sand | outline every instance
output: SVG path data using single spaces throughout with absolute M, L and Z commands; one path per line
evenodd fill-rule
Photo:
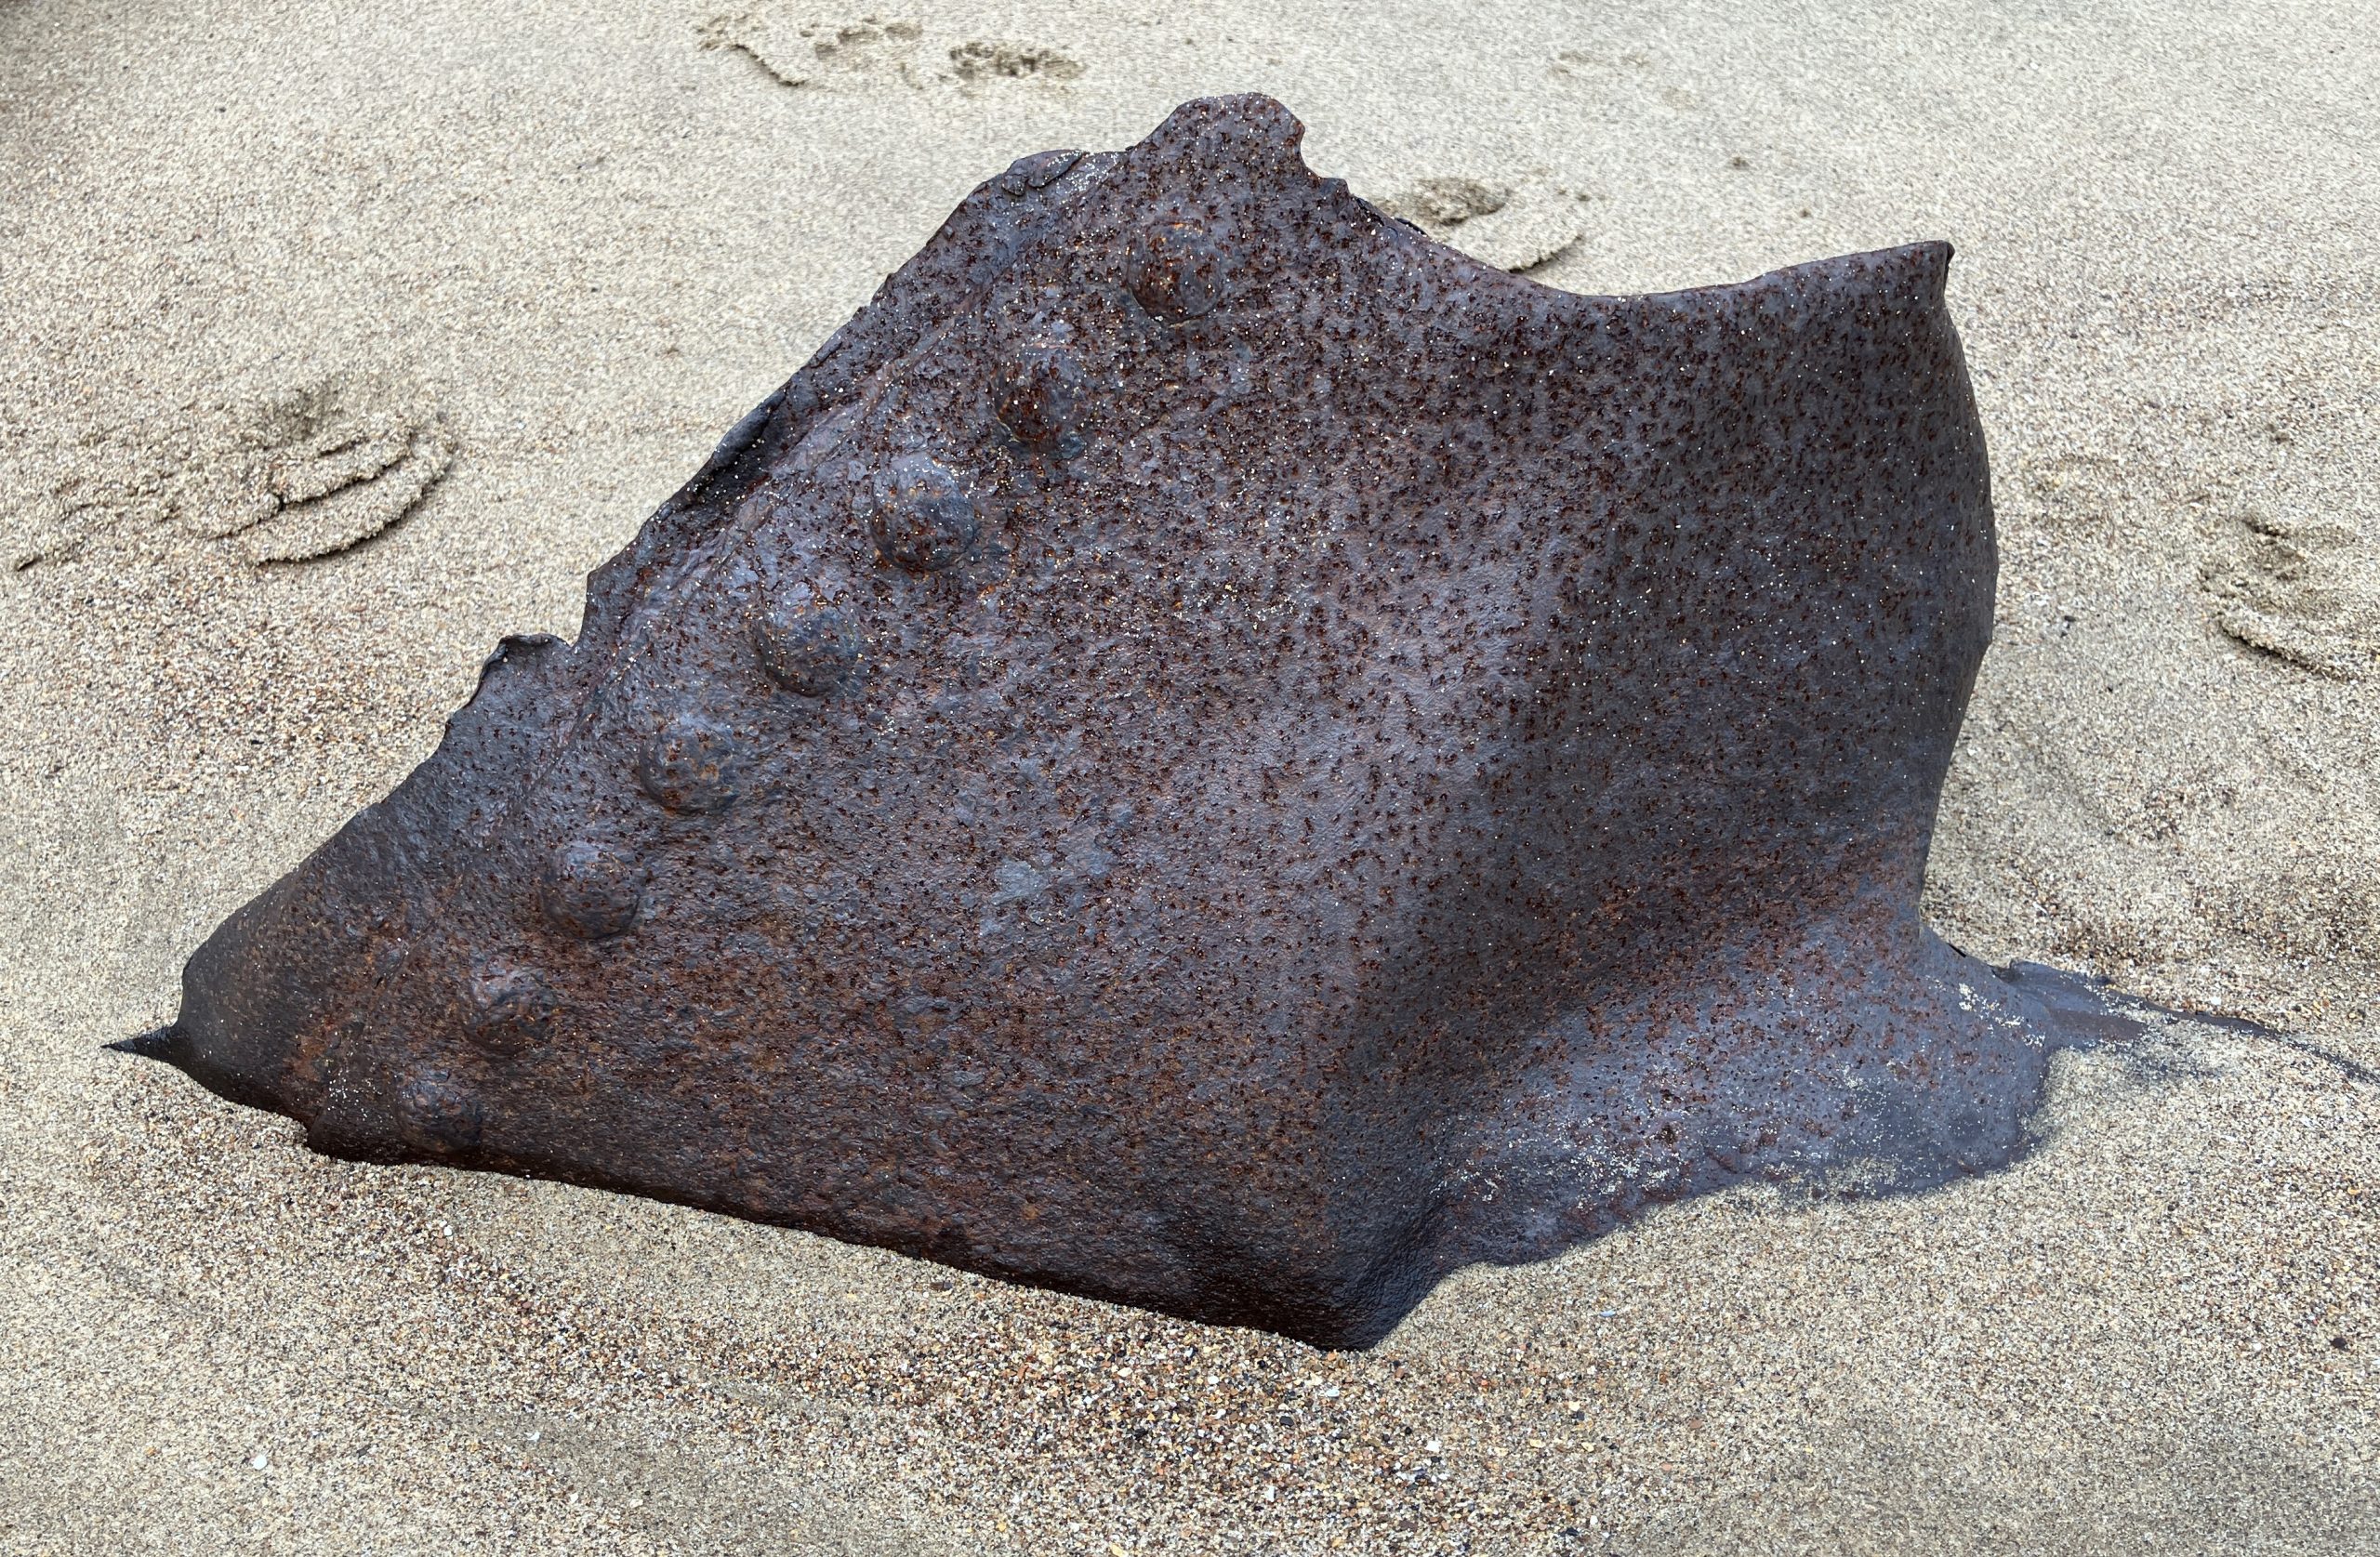
M 581 5 L 0 3 L 0 1551 L 1119 1553 L 2380 1552 L 2380 36 L 2352 7 L 2122 4 L 1842 7 L 945 4 L 851 13 L 730 0 Z M 1998 627 L 1943 808 L 1928 911 L 1966 949 L 2095 970 L 2137 996 L 2267 1023 L 2275 1036 L 2177 1021 L 2134 1046 L 2060 1059 L 2031 1154 L 2009 1171 L 1899 1200 L 1816 1202 L 1763 1189 L 1685 1204 L 1546 1265 L 1459 1275 L 1375 1352 L 1340 1355 L 1004 1286 L 826 1240 L 547 1183 L 316 1158 L 293 1128 L 99 1046 L 169 1017 L 180 963 L 209 929 L 424 757 L 500 633 L 575 628 L 582 577 L 984 178 L 1047 145 L 1124 146 L 1192 95 L 1268 90 L 1306 120 L 1308 162 L 1549 285 L 1614 292 L 1729 280 L 1825 254 L 1942 236 L 1991 443 L 2003 556 Z

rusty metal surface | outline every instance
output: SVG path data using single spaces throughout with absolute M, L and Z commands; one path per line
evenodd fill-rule
M 1984 445 L 1943 292 L 1949 250 L 1938 243 L 1798 266 L 1744 284 L 1619 299 L 1551 291 L 1440 248 L 1304 167 L 1289 113 L 1250 96 L 1190 103 L 1125 153 L 1044 152 L 994 178 L 593 578 L 579 640 L 507 639 L 434 757 L 216 933 L 189 962 L 180 1022 L 136 1042 L 229 1097 L 296 1115 L 322 1151 L 562 1177 L 885 1246 L 998 1275 L 1341 1346 L 1374 1341 L 1454 1266 L 1536 1258 L 1740 1175 L 1868 1167 L 1913 1183 L 2006 1160 L 2053 1048 L 2110 1023 L 2071 980 L 1995 973 L 1927 933 L 1916 907 L 1936 798 L 1991 619 L 1994 560 Z

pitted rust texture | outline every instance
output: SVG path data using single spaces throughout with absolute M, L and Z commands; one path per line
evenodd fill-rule
M 1744 284 L 1620 299 L 1554 292 L 1435 246 L 1302 165 L 1297 121 L 1268 99 L 1192 102 L 1125 153 L 1045 152 L 993 179 L 593 579 L 578 641 L 507 639 L 436 755 L 216 934 L 189 963 L 180 1023 L 140 1042 L 228 1096 L 295 1115 L 322 1151 L 556 1176 L 880 1245 L 998 1275 L 1337 1345 L 1372 1342 L 1456 1265 L 1534 1259 L 1736 1177 L 1876 1162 L 1916 1182 L 2006 1160 L 2054 1046 L 2109 1020 L 2069 985 L 1996 974 L 1925 932 L 1916 908 L 1936 799 L 1990 622 L 1994 564 L 1983 441 L 1942 292 L 1950 250 L 1936 244 L 1803 265 Z

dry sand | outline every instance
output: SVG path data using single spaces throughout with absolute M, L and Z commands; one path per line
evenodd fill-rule
M 733 0 L 528 5 L 0 0 L 0 1552 L 2380 1552 L 2380 29 L 2356 6 L 1930 4 L 1880 13 L 1707 5 L 922 5 L 862 16 Z M 1006 1287 L 820 1239 L 550 1184 L 318 1159 L 290 1127 L 98 1046 L 168 1017 L 180 962 L 212 926 L 427 754 L 500 632 L 574 629 L 583 576 L 926 235 L 968 186 L 1040 147 L 1127 145 L 1188 96 L 1264 89 L 1305 118 L 1311 164 L 1554 285 L 1612 292 L 1735 279 L 1805 257 L 1940 235 L 1991 439 L 2004 547 L 1999 626 L 1944 808 L 1930 911 L 1969 950 L 2096 969 L 2139 995 L 2264 1021 L 2284 1038 L 2176 1023 L 2133 1049 L 2062 1059 L 2030 1157 L 1988 1179 L 1877 1204 L 1736 1194 L 1680 1207 L 1544 1266 L 1461 1275 L 1373 1353 L 1343 1356 Z

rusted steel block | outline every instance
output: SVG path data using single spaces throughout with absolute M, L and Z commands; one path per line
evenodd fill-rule
M 1930 935 L 1916 910 L 1938 788 L 1990 626 L 1995 566 L 1984 448 L 1934 244 L 1799 266 L 1746 284 L 1642 297 L 1575 297 L 1488 269 L 1426 240 L 1302 164 L 1299 123 L 1268 99 L 1194 101 L 1127 152 L 1032 156 L 983 187 L 593 579 L 578 640 L 507 639 L 434 756 L 199 949 L 177 1025 L 133 1042 L 230 1097 L 296 1115 L 321 1151 L 565 1178 L 887 1247 L 997 1275 L 1335 1345 L 1371 1343 L 1456 1265 L 1535 1259 L 1739 1176 L 1866 1168 L 1915 1183 L 2005 1161 L 2054 1047 L 2114 1023 L 2073 981 L 1997 973 Z

